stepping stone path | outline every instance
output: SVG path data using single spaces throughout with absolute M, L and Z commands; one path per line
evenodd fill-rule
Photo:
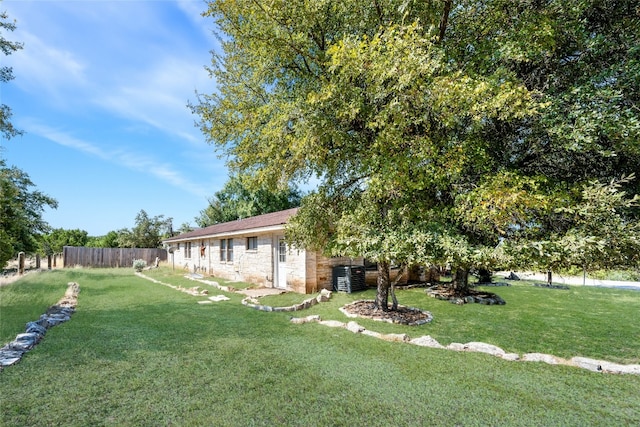
M 46 313 L 40 316 L 38 320 L 27 322 L 25 332 L 18 334 L 14 340 L 4 345 L 0 350 L 0 371 L 5 367 L 15 364 L 20 361 L 23 355 L 30 350 L 41 341 L 49 328 L 60 324 L 70 320 L 71 316 L 75 311 L 79 289 L 79 285 L 74 282 L 70 282 L 64 296 L 54 305 L 48 308 Z

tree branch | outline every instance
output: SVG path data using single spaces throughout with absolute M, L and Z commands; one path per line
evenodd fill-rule
M 448 20 L 452 4 L 452 0 L 444 0 L 444 8 L 442 16 L 440 21 L 439 28 L 438 43 L 442 42 L 444 38 L 448 22 Z

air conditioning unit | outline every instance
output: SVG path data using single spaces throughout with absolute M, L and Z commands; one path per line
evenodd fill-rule
M 355 291 L 364 290 L 367 288 L 365 280 L 365 266 L 349 266 L 341 265 L 333 267 L 332 273 L 333 285 L 333 289 L 334 291 L 351 293 Z

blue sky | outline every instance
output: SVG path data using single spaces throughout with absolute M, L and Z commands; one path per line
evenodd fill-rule
M 2 155 L 9 165 L 14 165 L 26 172 L 39 190 L 55 198 L 59 204 L 58 210 L 45 210 L 44 218 L 53 228 L 82 229 L 94 236 L 135 225 L 135 216 L 143 208 L 149 216 L 162 215 L 173 218 L 174 229 L 186 222 L 195 225 L 194 219 L 207 205 L 207 199 L 222 188 L 229 175 L 223 161 L 194 124 L 197 119 L 186 106 L 188 102 L 196 102 L 195 92 L 212 93 L 216 85 L 205 69 L 218 45 L 212 33 L 213 21 L 200 15 L 207 5 L 201 0 L 113 0 L 107 1 L 3 0 L 0 5 L 17 24 L 17 29 L 4 37 L 24 44 L 23 49 L 7 57 L 0 55 L 2 63 L 13 67 L 15 79 L 0 87 L 0 101 L 13 109 L 13 124 L 26 133 L 9 141 L 2 140 Z

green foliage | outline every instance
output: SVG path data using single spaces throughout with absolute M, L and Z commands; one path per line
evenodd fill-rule
M 15 22 L 10 21 L 6 12 L 0 12 L 0 49 L 3 54 L 7 56 L 23 48 L 22 43 L 13 42 L 6 39 L 4 33 L 8 31 L 14 31 L 16 27 Z M 14 127 L 10 121 L 12 114 L 11 108 L 5 104 L 0 104 L 0 132 L 5 139 L 9 139 L 15 136 L 22 134 L 22 132 Z M 0 66 L 0 85 L 14 79 L 12 67 Z
M 210 71 L 221 87 L 215 94 L 202 95 L 193 110 L 200 116 L 200 126 L 207 139 L 229 156 L 231 167 L 274 189 L 280 183 L 319 177 L 319 190 L 306 197 L 287 234 L 293 243 L 335 255 L 364 255 L 373 260 L 433 264 L 451 263 L 454 269 L 540 264 L 561 265 L 574 262 L 597 241 L 603 259 L 618 263 L 636 263 L 630 253 L 636 247 L 625 238 L 640 215 L 638 208 L 626 208 L 623 223 L 609 229 L 609 237 L 593 240 L 569 208 L 585 200 L 580 193 L 586 182 L 607 182 L 640 169 L 638 105 L 640 19 L 633 1 L 609 2 L 582 0 L 541 2 L 465 1 L 453 3 L 389 1 L 372 8 L 355 1 L 334 3 L 212 1 L 206 14 L 221 28 L 224 54 L 214 55 Z M 639 183 L 625 179 L 620 189 L 632 195 L 640 192 Z M 608 240 L 629 242 L 628 247 L 602 243 Z M 531 251 L 506 251 L 512 246 L 529 247 Z M 596 264 L 595 251 L 588 262 Z
M 133 267 L 136 272 L 141 272 L 147 265 L 146 261 L 142 259 L 137 259 L 133 261 Z
M 172 225 L 172 218 L 165 219 L 163 215 L 151 217 L 142 209 L 136 216 L 135 221 L 135 225 L 131 230 L 127 229 L 122 229 L 116 232 L 118 247 L 143 248 L 154 248 L 161 247 L 161 243 L 163 239 L 171 235 Z
M 45 255 L 52 255 L 56 253 L 63 253 L 63 246 L 86 246 L 89 241 L 88 232 L 79 229 L 67 230 L 60 228 L 53 230 L 49 233 L 41 237 L 40 242 L 41 252 Z
M 196 218 L 196 223 L 202 228 L 213 224 L 232 221 L 240 219 L 287 209 L 299 206 L 302 195 L 296 188 L 288 187 L 283 190 L 272 191 L 265 186 L 253 188 L 239 176 L 232 176 L 225 184 L 222 190 L 215 193 L 214 197 L 209 200 L 209 206 L 201 212 L 200 216 Z
M 87 241 L 86 246 L 90 247 L 107 248 L 114 248 L 118 247 L 118 233 L 115 231 L 109 231 L 106 235 L 102 236 L 96 236 L 88 237 Z
M 621 187 L 635 178 L 631 175 L 605 184 L 595 181 L 584 186 L 578 200 L 570 200 L 563 206 L 557 207 L 555 211 L 559 216 L 560 229 L 543 240 L 531 240 L 523 244 L 515 242 L 510 248 L 518 257 L 524 254 L 524 258 L 542 268 L 551 268 L 555 269 L 572 265 L 581 267 L 589 271 L 600 269 L 610 269 L 618 267 L 640 267 L 640 223 L 634 213 L 640 204 L 640 195 L 629 196 Z
M 45 207 L 57 208 L 57 201 L 41 192 L 30 188 L 35 186 L 25 172 L 15 167 L 7 167 L 4 160 L 0 158 L 0 256 L 0 265 L 4 266 L 6 262 L 19 252 L 33 253 L 38 250 L 38 239 L 41 234 L 47 232 L 49 227 L 42 217 Z

